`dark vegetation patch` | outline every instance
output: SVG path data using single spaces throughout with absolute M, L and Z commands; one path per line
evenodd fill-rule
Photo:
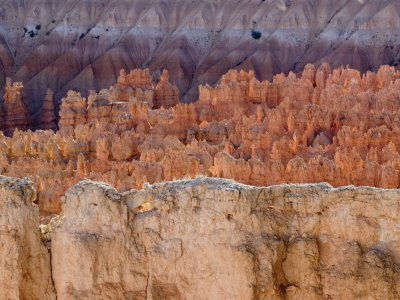
M 253 29 L 251 32 L 251 35 L 254 39 L 259 40 L 262 36 L 261 32 L 257 31 Z
M 35 29 L 30 30 L 29 31 L 27 27 L 23 27 L 24 33 L 22 37 L 25 37 L 27 35 L 32 38 L 38 35 L 40 28 L 41 30 L 41 25 L 36 25 Z

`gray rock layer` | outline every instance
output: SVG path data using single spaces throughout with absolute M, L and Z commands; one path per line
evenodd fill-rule
M 120 194 L 107 185 L 83 181 L 69 190 L 63 199 L 63 214 L 51 232 L 51 273 L 58 299 L 400 299 L 400 190 L 348 187 L 335 189 L 326 184 L 308 185 L 285 185 L 259 188 L 238 184 L 227 180 L 199 178 L 195 180 L 171 182 L 149 186 L 142 190 Z M 37 268 L 30 278 L 25 278 L 25 286 L 31 286 L 33 278 L 42 291 L 47 290 L 49 268 Z M 0 286 L 14 292 L 21 278 L 2 277 L 4 271 L 0 269 Z M 31 204 L 24 202 L 22 209 L 31 212 L 9 222 L 30 222 L 35 210 Z M 0 268 L 6 268 L 6 263 L 15 253 L 1 252 Z M 6 208 L 3 204 L 10 197 L 0 194 L 0 210 L 2 217 Z M 33 238 L 25 243 L 41 243 L 36 233 Z M 12 197 L 19 199 L 22 195 L 12 192 Z M 31 225 L 30 231 L 37 233 L 36 226 Z M 42 295 L 41 299 L 51 298 L 52 294 Z M 12 186 L 19 186 L 21 181 L 13 181 Z M 22 253 L 22 248 L 12 252 Z
M 171 1 L 149 0 L 25 0 L 0 0 L 0 90 L 4 86 L 6 75 L 24 83 L 26 100 L 34 119 L 39 116 L 47 87 L 55 91 L 55 99 L 60 100 L 69 89 L 76 89 L 86 94 L 88 89 L 107 88 L 114 83 L 121 68 L 129 69 L 149 67 L 158 76 L 161 69 L 169 69 L 173 83 L 177 85 L 185 100 L 196 100 L 199 84 L 214 83 L 230 68 L 254 69 L 259 79 L 270 79 L 273 74 L 291 70 L 301 71 L 306 63 L 330 62 L 333 67 L 349 65 L 362 71 L 375 70 L 382 64 L 398 65 L 400 61 L 400 16 L 400 2 L 396 0 L 229 0 L 177 0 Z

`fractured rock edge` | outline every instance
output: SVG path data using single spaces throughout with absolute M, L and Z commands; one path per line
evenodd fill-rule
M 63 213 L 51 230 L 51 272 L 49 255 L 40 243 L 38 224 L 37 207 L 31 202 L 35 195 L 30 182 L 0 177 L 0 188 L 5 192 L 0 195 L 0 234 L 11 242 L 0 246 L 0 287 L 12 298 L 34 299 L 38 294 L 41 299 L 54 299 L 53 287 L 48 287 L 52 276 L 58 299 L 253 299 L 359 299 L 369 297 L 373 299 L 399 299 L 400 263 L 400 190 L 388 190 L 366 187 L 352 187 L 332 188 L 329 184 L 285 185 L 266 187 L 252 187 L 223 179 L 205 178 L 148 185 L 143 189 L 120 193 L 105 184 L 83 181 L 71 188 L 62 199 Z M 7 273 L 8 261 L 15 261 L 26 276 L 13 276 Z M 9 244 L 18 246 L 13 251 L 4 251 Z M 29 269 L 31 265 L 37 266 L 35 270 Z
M 54 287 L 51 276 L 50 254 L 41 241 L 41 237 L 38 224 L 39 218 L 39 210 L 37 205 L 32 202 L 36 199 L 36 193 L 31 182 L 26 179 L 16 179 L 0 176 L 0 290 L 2 299 L 55 299 L 55 294 Z

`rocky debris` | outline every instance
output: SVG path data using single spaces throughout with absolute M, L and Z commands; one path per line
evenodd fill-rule
M 83 181 L 71 188 L 63 198 L 63 214 L 42 227 L 43 237 L 51 252 L 51 273 L 58 299 L 84 298 L 119 299 L 252 299 L 257 298 L 280 299 L 394 299 L 400 298 L 400 252 L 399 211 L 400 191 L 361 187 L 346 187 L 334 189 L 329 184 L 299 185 L 283 185 L 268 187 L 253 187 L 222 179 L 198 178 L 190 180 L 148 185 L 143 189 L 121 193 L 102 183 Z M 2 201 L 13 201 L 20 204 L 18 211 L 10 212 L 10 205 L 0 206 L 3 227 L 1 234 L 11 241 L 4 245 L 15 245 L 16 237 L 29 235 L 23 245 L 12 251 L 0 251 L 0 261 L 8 263 L 1 265 L 0 285 L 8 298 L 41 299 L 54 299 L 53 289 L 49 280 L 50 264 L 36 259 L 49 257 L 34 254 L 39 248 L 31 246 L 40 244 L 37 220 L 37 208 L 29 202 L 34 199 L 33 188 L 25 181 L 2 178 L 0 184 L 8 192 L 0 195 Z M 34 267 L 22 278 L 17 276 L 7 277 L 11 260 L 21 268 Z M 30 254 L 29 260 L 12 259 L 16 253 Z M 44 294 L 33 294 L 40 291 Z
M 0 176 L 0 282 L 1 298 L 6 299 L 56 299 L 51 276 L 50 254 L 41 242 L 41 237 L 39 229 L 39 211 L 38 206 L 32 203 L 36 198 L 36 193 L 32 186 L 32 183 L 24 179 L 16 179 Z

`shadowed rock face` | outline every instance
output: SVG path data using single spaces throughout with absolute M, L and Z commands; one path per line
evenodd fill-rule
M 25 97 L 34 120 L 39 118 L 47 88 L 51 88 L 55 93 L 55 98 L 57 102 L 72 88 L 85 94 L 88 90 L 108 87 L 115 82 L 120 69 L 147 68 L 158 78 L 162 69 L 169 69 L 172 83 L 177 85 L 184 100 L 197 100 L 197 84 L 214 83 L 230 68 L 254 69 L 259 79 L 271 79 L 273 74 L 290 70 L 299 71 L 309 62 L 319 64 L 325 61 L 336 67 L 347 64 L 362 71 L 369 69 L 375 70 L 382 64 L 398 65 L 399 61 L 399 15 L 400 3 L 395 0 L 380 1 L 342 0 L 310 0 L 294 1 L 272 0 L 191 1 L 185 0 L 172 1 L 140 0 L 65 1 L 33 0 L 26 1 L 2 0 L 0 7 L 0 89 L 4 87 L 6 75 L 25 84 Z
M 53 220 L 49 228 L 41 227 L 51 252 L 51 271 L 58 299 L 324 299 L 398 299 L 400 295 L 400 273 L 399 190 L 349 187 L 334 189 L 329 184 L 307 185 L 285 185 L 260 188 L 238 184 L 228 180 L 199 178 L 195 180 L 163 183 L 120 194 L 105 184 L 83 181 L 69 190 L 63 200 L 63 215 Z M 28 185 L 22 186 L 20 181 L 2 178 L 0 182 L 2 190 L 7 189 L 7 194 L 0 193 L 0 214 L 3 226 L 1 234 L 9 237 L 27 234 L 32 236 L 26 242 L 30 247 L 19 247 L 13 252 L 0 251 L 0 287 L 12 298 L 20 277 L 3 277 L 8 264 L 1 264 L 24 252 L 37 251 L 31 244 L 40 245 L 40 238 L 32 218 L 37 215 L 37 209 L 23 199 L 33 189 Z M 32 286 L 33 280 L 49 293 L 36 298 L 21 294 L 24 299 L 52 299 L 52 286 L 47 286 L 50 264 L 44 264 L 48 269 L 37 267 L 24 280 L 25 286 Z M 11 212 L 9 203 L 12 197 L 24 213 L 7 220 L 3 216 Z M 34 263 L 38 256 L 32 256 L 29 261 L 22 260 L 22 264 Z

